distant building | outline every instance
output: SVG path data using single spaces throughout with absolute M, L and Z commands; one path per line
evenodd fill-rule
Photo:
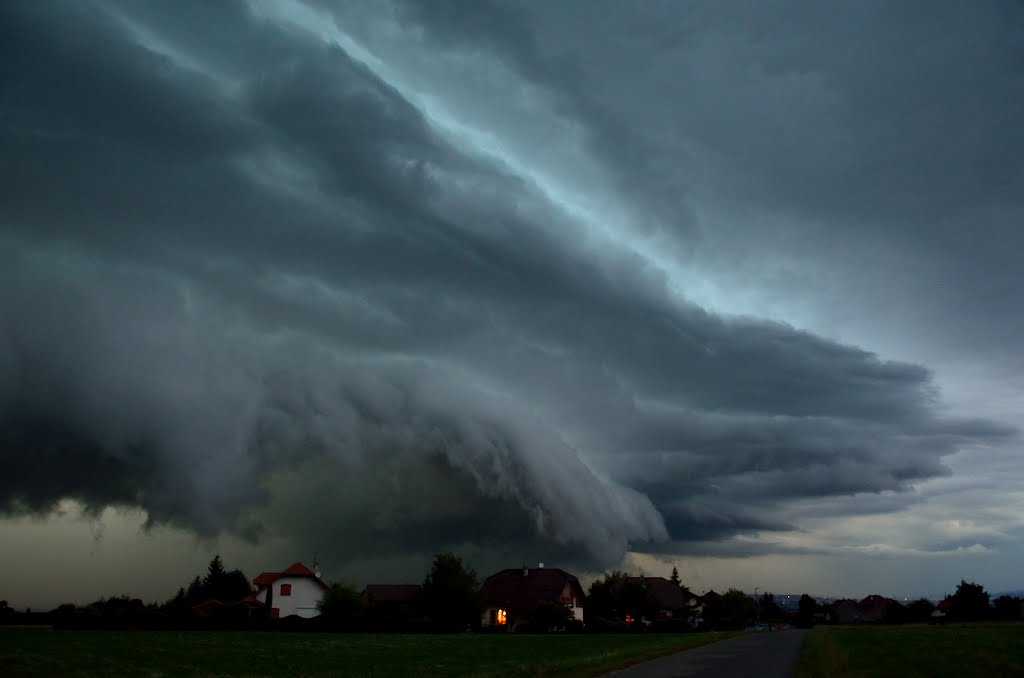
M 380 631 L 402 631 L 413 630 L 415 620 L 424 617 L 420 604 L 421 586 L 414 584 L 370 584 L 364 588 L 361 595 L 368 628 Z
M 628 577 L 620 584 L 628 586 L 638 586 L 644 593 L 652 608 L 655 612 L 655 619 L 646 621 L 662 621 L 680 617 L 683 610 L 687 605 L 682 589 L 679 585 L 663 577 L 655 577 L 640 576 L 636 577 Z
M 898 623 L 904 619 L 905 608 L 896 600 L 876 594 L 872 594 L 859 601 L 855 601 L 848 599 L 838 599 L 829 604 L 826 609 L 826 616 L 829 622 L 835 624 L 867 624 Z
M 704 607 L 704 602 L 702 597 L 696 595 L 688 592 L 684 592 L 685 607 L 683 612 L 687 625 L 692 629 L 698 629 L 702 627 L 704 623 L 703 617 Z
M 648 602 L 647 609 L 653 612 L 653 619 L 643 618 L 637 621 L 645 623 L 672 621 L 682 621 L 692 628 L 697 628 L 702 625 L 704 604 L 702 599 L 686 591 L 676 583 L 664 577 L 638 576 L 627 577 L 616 584 L 612 592 L 617 592 L 624 587 L 636 587 L 643 592 Z
M 863 623 L 882 623 L 888 620 L 891 611 L 895 606 L 899 605 L 896 601 L 880 595 L 870 595 L 862 599 L 858 604 L 858 608 L 860 612 L 860 621 Z
M 853 624 L 861 622 L 861 613 L 857 603 L 855 601 L 847 599 L 839 599 L 829 604 L 827 614 L 832 624 Z
M 573 619 L 582 622 L 585 593 L 577 577 L 558 568 L 524 568 L 504 569 L 486 578 L 480 590 L 485 606 L 481 621 L 482 627 L 503 628 L 513 632 L 519 626 L 529 623 L 535 611 L 542 605 L 551 603 L 563 605 L 569 610 Z
M 412 604 L 420 593 L 421 587 L 416 584 L 371 584 L 366 586 L 362 592 L 362 599 L 367 607 L 407 604 Z
M 299 561 L 280 572 L 263 572 L 253 580 L 258 590 L 247 598 L 246 602 L 269 606 L 269 617 L 274 618 L 281 618 L 294 615 L 304 618 L 311 618 L 318 615 L 317 605 L 328 587 L 321 577 L 319 570 L 313 571 Z

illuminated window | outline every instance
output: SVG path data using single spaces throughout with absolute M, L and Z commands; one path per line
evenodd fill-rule
M 506 610 L 502 609 L 498 609 L 496 617 L 497 624 L 502 625 L 507 624 L 507 614 Z
M 292 584 L 281 584 L 280 589 L 280 596 L 290 596 L 291 592 Z

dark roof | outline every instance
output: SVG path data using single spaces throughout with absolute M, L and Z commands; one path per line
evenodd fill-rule
M 646 592 L 649 599 L 657 604 L 659 609 L 674 610 L 683 608 L 686 603 L 683 590 L 675 583 L 663 577 L 627 577 L 625 581 L 631 584 L 639 584 Z
M 191 608 L 194 615 L 206 616 L 214 614 L 226 604 L 219 600 L 211 598 L 195 605 Z
M 864 598 L 857 604 L 864 621 L 882 621 L 890 606 L 899 605 L 897 601 L 877 594 L 873 594 Z
M 534 569 L 515 568 L 503 570 L 488 577 L 481 588 L 481 594 L 487 603 L 512 609 L 529 609 L 544 601 L 559 601 L 563 591 L 568 583 L 581 604 L 585 595 L 579 581 L 574 575 L 557 568 L 538 568 Z
M 274 572 L 264 572 L 254 577 L 254 584 L 260 587 L 268 586 L 280 576 L 280 573 Z
M 420 586 L 415 584 L 371 584 L 366 586 L 362 593 L 363 597 L 367 598 L 376 603 L 403 603 L 413 601 L 420 591 Z
M 322 588 L 329 588 L 327 584 L 313 571 L 300 562 L 296 562 L 281 572 L 264 572 L 256 576 L 253 581 L 259 587 L 269 586 L 273 582 L 282 577 L 296 577 L 311 578 L 317 582 Z

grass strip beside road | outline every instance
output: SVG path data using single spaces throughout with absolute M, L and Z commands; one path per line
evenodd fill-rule
M 899 677 L 1024 676 L 1024 623 L 974 623 L 936 626 L 929 625 L 816 627 L 805 638 L 797 678 Z

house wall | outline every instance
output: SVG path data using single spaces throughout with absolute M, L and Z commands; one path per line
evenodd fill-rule
M 279 610 L 278 616 L 282 618 L 293 615 L 305 618 L 312 618 L 319 614 L 316 606 L 322 597 L 324 590 L 321 586 L 309 577 L 295 577 L 283 576 L 273 582 L 273 596 L 272 605 Z M 287 596 L 281 595 L 281 584 L 291 584 L 291 594 Z M 261 589 L 256 598 L 262 603 L 266 603 L 267 589 Z
M 583 621 L 583 601 L 574 588 L 568 581 L 563 590 L 561 599 L 563 603 L 567 605 L 572 611 L 574 619 L 581 622 Z
M 495 618 L 499 608 L 495 606 L 487 606 L 483 611 L 481 618 L 481 627 L 499 626 L 496 622 L 491 620 Z
M 687 615 L 687 623 L 692 628 L 697 628 L 703 624 L 703 615 L 704 605 L 695 599 L 691 599 L 689 602 L 687 607 L 683 614 Z

